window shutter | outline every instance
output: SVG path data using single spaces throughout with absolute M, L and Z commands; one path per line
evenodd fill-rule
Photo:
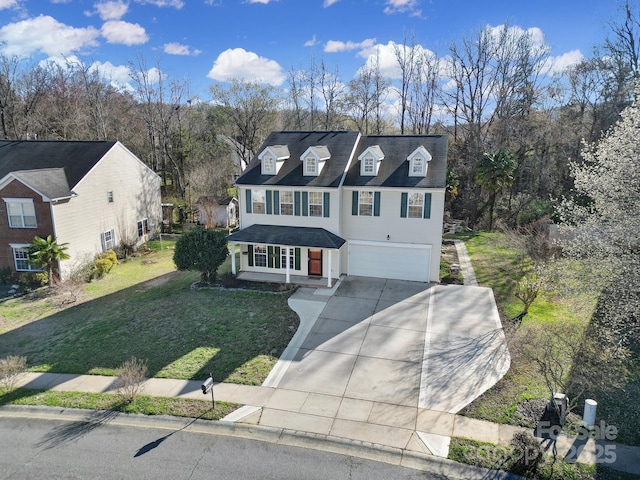
M 269 268 L 273 268 L 274 266 L 273 256 L 274 254 L 274 250 L 272 246 L 268 246 L 267 249 L 267 264 Z
M 295 216 L 300 216 L 301 214 L 301 210 L 300 205 L 301 201 L 300 197 L 300 193 L 301 192 L 298 191 L 294 192 L 294 212 Z
M 300 270 L 301 268 L 301 252 L 300 248 L 295 248 L 294 255 L 295 255 L 294 260 L 294 269 L 296 270 Z
M 424 203 L 423 218 L 428 219 L 430 218 L 431 204 L 431 200 L 432 194 L 430 193 L 425 193 L 424 196 Z
M 254 258 L 253 245 L 248 245 L 248 263 L 250 267 L 252 267 L 254 262 Z
M 102 249 L 102 251 L 106 251 L 106 242 L 104 233 L 102 233 L 100 234 Z
M 324 192 L 323 197 L 323 216 L 326 217 L 330 217 L 330 192 Z
M 273 203 L 274 209 L 273 211 L 274 215 L 280 215 L 280 209 L 279 192 L 280 191 L 277 190 L 273 191 Z
M 358 191 L 353 191 L 352 194 L 352 215 L 358 216 L 358 210 L 359 206 L 358 204 L 359 200 Z
M 246 213 L 250 214 L 251 212 L 252 214 L 252 194 L 251 189 L 247 189 L 246 192 Z
M 380 216 L 380 205 L 381 193 L 379 192 L 374 192 L 374 200 L 373 215 L 376 216 Z
M 304 216 L 308 216 L 308 192 L 302 192 L 302 215 Z
M 404 191 L 401 195 L 401 212 L 400 214 L 402 218 L 406 218 L 408 216 L 407 215 L 408 194 Z
M 270 214 L 269 215 L 273 213 L 272 195 L 272 191 L 267 189 L 266 194 L 266 214 Z
M 279 247 L 274 247 L 275 256 L 274 261 L 275 259 L 274 264 L 275 268 L 280 268 L 281 266 L 281 248 Z

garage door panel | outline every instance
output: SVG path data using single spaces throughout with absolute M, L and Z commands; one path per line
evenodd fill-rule
M 352 275 L 420 281 L 429 282 L 430 251 L 428 247 L 423 248 L 380 245 L 364 244 L 349 244 L 349 274 Z

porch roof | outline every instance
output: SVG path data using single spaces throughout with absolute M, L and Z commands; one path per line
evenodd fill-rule
M 339 249 L 346 241 L 346 240 L 322 228 L 266 225 L 255 224 L 233 233 L 227 237 L 228 242 L 292 246 L 297 247 L 311 247 L 318 248 Z

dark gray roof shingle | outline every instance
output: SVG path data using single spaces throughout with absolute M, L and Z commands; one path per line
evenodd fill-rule
M 236 232 L 227 237 L 228 241 L 233 242 L 265 244 L 270 245 L 282 245 L 298 247 L 306 247 L 339 249 L 346 241 L 342 238 L 322 228 L 265 225 L 255 224 Z
M 235 183 L 242 185 L 274 185 L 320 187 L 330 187 L 335 188 L 339 186 L 360 133 L 347 131 L 335 132 L 284 132 L 272 132 L 263 143 L 256 155 Z M 284 161 L 277 175 L 261 175 L 261 163 L 257 156 L 268 146 L 288 146 L 290 157 Z M 304 176 L 301 155 L 310 147 L 322 146 L 327 148 L 330 154 L 330 159 L 326 161 L 322 170 L 318 176 Z

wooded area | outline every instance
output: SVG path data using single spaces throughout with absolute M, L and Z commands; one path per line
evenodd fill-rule
M 453 218 L 464 220 L 472 227 L 492 228 L 496 223 L 513 228 L 554 214 L 553 199 L 572 195 L 571 162 L 581 161 L 581 146 L 597 141 L 633 100 L 635 82 L 640 74 L 640 13 L 627 0 L 609 26 L 609 36 L 578 64 L 557 72 L 544 41 L 531 33 L 510 25 L 485 28 L 450 45 L 446 56 L 439 58 L 407 35 L 394 49 L 400 78 L 386 78 L 382 73 L 379 60 L 369 60 L 352 80 L 346 81 L 322 59 L 311 58 L 307 67 L 291 67 L 286 84 L 279 88 L 238 79 L 210 87 L 210 98 L 199 98 L 191 93 L 188 82 L 168 79 L 159 60 L 151 66 L 141 56 L 130 61 L 131 89 L 116 87 L 98 70 L 80 63 L 56 64 L 34 64 L 16 57 L 0 56 L 0 139 L 119 140 L 163 177 L 166 196 L 192 205 L 199 195 L 223 195 L 232 183 L 240 162 L 248 162 L 270 130 L 358 130 L 365 134 L 450 134 L 448 202 Z

